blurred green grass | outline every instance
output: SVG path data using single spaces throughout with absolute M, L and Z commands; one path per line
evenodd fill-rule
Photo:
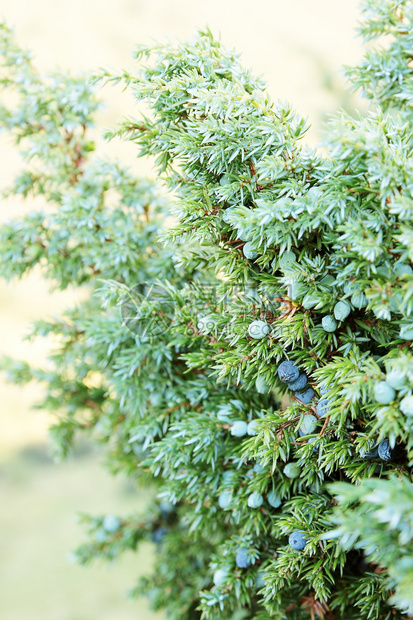
M 44 443 L 29 445 L 0 464 L 0 495 L 2 499 L 0 506 L 0 616 L 2 620 L 160 620 L 164 615 L 149 612 L 145 599 L 127 601 L 127 593 L 150 567 L 153 555 L 153 546 L 149 543 L 142 545 L 138 554 L 129 554 L 112 563 L 97 562 L 90 567 L 82 567 L 69 561 L 68 556 L 82 540 L 81 531 L 75 515 L 76 509 L 97 514 L 108 512 L 123 515 L 142 510 L 148 498 L 149 490 L 137 490 L 124 479 L 115 479 L 104 471 L 100 462 L 101 456 L 82 443 L 83 451 L 78 450 L 76 456 L 62 463 L 56 464 L 49 457 Z

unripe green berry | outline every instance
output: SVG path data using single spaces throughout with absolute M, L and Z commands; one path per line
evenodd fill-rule
M 263 497 L 260 493 L 256 492 L 253 492 L 248 498 L 248 506 L 251 508 L 259 508 L 263 503 Z
M 413 416 L 413 396 L 411 395 L 403 398 L 400 403 L 400 409 L 405 415 L 409 416 Z
M 346 282 L 343 287 L 343 292 L 347 295 L 351 295 L 354 291 L 354 285 L 352 281 L 348 282 Z
M 220 569 L 216 570 L 213 576 L 213 581 L 215 586 L 218 587 L 224 584 L 228 577 L 229 573 L 229 569 Z
M 263 394 L 270 392 L 271 390 L 270 386 L 268 385 L 263 377 L 259 376 L 258 376 L 255 383 L 255 386 L 258 393 Z
M 261 339 L 265 337 L 269 333 L 270 329 L 269 325 L 265 322 L 260 320 L 256 320 L 251 323 L 248 328 L 248 335 L 254 339 Z
M 333 316 L 329 315 L 327 315 L 323 317 L 322 321 L 322 325 L 323 329 L 327 332 L 334 332 L 337 328 L 337 323 Z
M 231 504 L 232 500 L 232 492 L 230 491 L 224 491 L 219 495 L 218 500 L 218 504 L 220 508 L 224 510 L 228 509 Z
M 253 250 L 253 246 L 252 242 L 247 242 L 243 247 L 243 253 L 246 258 L 252 260 L 256 259 L 258 257 L 258 253 L 254 248 Z
M 301 472 L 301 468 L 298 464 L 294 463 L 288 463 L 283 469 L 284 474 L 289 478 L 293 479 L 299 477 L 299 476 Z
M 223 213 L 222 218 L 225 223 L 230 224 L 231 224 L 231 219 L 234 213 L 234 210 L 230 208 L 227 208 Z
M 345 301 L 340 301 L 335 304 L 334 309 L 334 316 L 338 321 L 342 321 L 346 319 L 350 313 L 351 311 L 351 307 L 349 303 Z
M 267 496 L 267 501 L 273 508 L 277 508 L 281 505 L 282 501 L 279 495 L 277 494 L 273 491 L 271 491 Z
M 324 276 L 323 277 L 320 281 L 324 286 L 331 286 L 335 284 L 336 282 L 335 278 L 332 275 L 328 274 Z
M 395 391 L 386 381 L 382 381 L 377 383 L 374 387 L 374 396 L 377 401 L 382 404 L 388 404 L 394 400 L 395 396 Z
M 296 257 L 293 251 L 287 251 L 282 254 L 282 255 L 279 260 L 279 266 L 281 270 L 288 269 L 292 264 L 296 262 Z
M 351 298 L 351 302 L 353 306 L 359 309 L 360 309 L 366 306 L 368 302 L 367 298 L 363 292 L 354 292 Z
M 303 435 L 307 435 L 312 434 L 315 430 L 317 426 L 317 419 L 314 415 L 310 414 L 309 415 L 305 415 L 303 421 L 300 426 L 300 430 L 302 431 Z
M 238 437 L 242 437 L 246 435 L 248 430 L 248 425 L 245 421 L 239 420 L 240 421 L 235 421 L 233 425 L 231 427 L 231 435 Z
M 219 180 L 221 186 L 223 186 L 228 185 L 232 183 L 231 179 L 228 176 L 224 175 L 222 177 L 221 175 L 220 182 Z
M 248 427 L 247 431 L 248 435 L 253 436 L 257 435 L 257 430 L 258 420 L 254 419 L 256 420 L 253 420 L 248 423 Z
M 405 373 L 401 370 L 396 369 L 392 369 L 389 373 L 386 374 L 386 383 L 396 390 L 400 390 L 405 386 L 406 382 L 406 377 Z

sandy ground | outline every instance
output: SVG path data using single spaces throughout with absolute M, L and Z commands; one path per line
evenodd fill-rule
M 344 92 L 340 69 L 341 65 L 355 63 L 361 57 L 361 44 L 354 31 L 358 17 L 356 0 L 341 2 L 337 0 L 265 0 L 259 3 L 242 0 L 213 0 L 196 2 L 188 0 L 54 0 L 3 0 L 0 6 L 0 17 L 14 27 L 20 44 L 32 50 L 39 71 L 47 71 L 58 66 L 64 70 L 89 71 L 100 67 L 133 69 L 132 53 L 136 43 L 191 37 L 199 27 L 207 25 L 229 46 L 241 52 L 244 63 L 266 77 L 271 98 L 290 101 L 313 124 L 306 140 L 316 146 L 322 121 L 341 106 L 350 107 L 357 103 Z M 69 575 L 62 548 L 67 519 L 72 519 L 65 552 L 81 540 L 81 533 L 73 527 L 73 515 L 78 511 L 113 509 L 120 502 L 125 509 L 139 508 L 143 498 L 119 498 L 121 484 L 102 475 L 100 482 L 108 489 L 103 501 L 93 482 L 99 478 L 95 456 L 78 463 L 38 469 L 20 455 L 31 445 L 44 445 L 47 440 L 47 413 L 29 411 L 29 405 L 39 394 L 35 386 L 23 390 L 0 382 L 0 477 L 9 495 L 8 507 L 0 509 L 0 523 L 10 530 L 5 552 L 0 559 L 0 572 L 3 589 L 0 600 L 6 601 L 4 620 L 126 620 L 133 617 L 145 620 L 161 616 L 147 614 L 142 606 L 134 608 L 122 599 L 125 590 L 133 584 L 134 571 L 120 592 L 120 581 L 130 570 L 130 565 L 121 567 L 116 580 L 95 572 L 94 581 L 84 589 L 85 569 L 71 567 Z M 27 343 L 22 340 L 32 319 L 50 317 L 78 299 L 77 291 L 50 294 L 39 273 L 35 273 L 20 282 L 7 285 L 0 281 L 0 352 L 37 362 L 45 360 L 50 342 Z M 99 117 L 99 128 L 111 127 L 122 115 L 133 113 L 133 104 L 128 95 L 107 87 L 103 92 L 107 105 Z M 3 137 L 0 141 L 0 187 L 5 187 L 19 166 L 19 158 L 11 149 L 10 142 Z M 137 162 L 133 145 L 113 142 L 105 149 L 131 165 L 140 174 L 152 174 L 149 163 Z M 55 541 L 47 549 L 48 561 L 55 569 L 37 572 L 35 580 L 31 579 L 25 556 L 33 562 L 44 547 L 44 530 Z M 33 207 L 10 200 L 2 202 L 0 222 Z M 50 580 L 55 570 L 58 594 L 51 595 Z M 26 481 L 22 485 L 9 473 L 17 468 Z M 103 590 L 112 603 L 100 606 Z M 11 546 L 12 537 L 19 538 L 19 546 Z M 43 596 L 49 604 L 38 606 Z

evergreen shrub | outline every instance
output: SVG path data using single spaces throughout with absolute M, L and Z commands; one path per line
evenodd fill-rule
M 53 287 L 82 286 L 89 292 L 87 300 L 50 321 L 37 321 L 33 336 L 54 335 L 56 344 L 47 369 L 9 360 L 2 362 L 13 382 L 41 381 L 45 387 L 44 406 L 57 417 L 50 430 L 56 455 L 63 458 L 80 432 L 107 446 L 109 469 L 156 488 L 156 498 L 142 515 L 97 515 L 83 518 L 89 537 L 75 554 L 81 564 L 99 557 L 110 560 L 150 539 L 157 548 L 154 570 L 134 589 L 177 620 L 342 618 L 347 620 L 408 618 L 413 615 L 413 316 L 413 8 L 411 0 L 364 0 L 360 31 L 368 47 L 361 65 L 345 70 L 351 86 L 371 102 L 367 113 L 354 117 L 341 111 L 327 123 L 323 150 L 305 147 L 306 121 L 286 103 L 271 102 L 263 81 L 241 65 L 239 58 L 204 29 L 190 42 L 138 47 L 136 72 L 102 73 L 92 81 L 59 73 L 41 77 L 4 24 L 1 31 L 1 81 L 6 91 L 14 91 L 13 104 L 1 106 L 1 127 L 10 133 L 27 163 L 7 191 L 9 196 L 37 196 L 45 207 L 4 223 L 0 229 L 2 276 L 17 279 L 38 265 Z M 97 81 L 121 82 L 138 102 L 146 102 L 150 112 L 127 119 L 107 137 L 133 141 L 140 155 L 153 157 L 161 185 L 137 177 L 119 163 L 98 156 L 92 128 L 98 104 L 95 89 Z

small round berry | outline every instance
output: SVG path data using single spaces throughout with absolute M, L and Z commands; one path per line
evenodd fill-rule
M 294 392 L 294 396 L 301 402 L 304 404 L 309 404 L 315 395 L 315 392 L 312 387 L 308 387 L 305 391 L 301 392 Z
M 322 417 L 328 414 L 330 410 L 330 405 L 329 407 L 330 402 L 329 400 L 325 398 L 326 399 L 321 399 L 318 403 L 316 409 L 319 416 Z
M 405 373 L 401 370 L 396 369 L 392 369 L 391 371 L 386 374 L 386 383 L 396 390 L 402 389 L 405 385 L 406 381 L 406 377 Z
M 214 574 L 213 577 L 213 582 L 216 587 L 223 585 L 226 581 L 228 577 L 229 573 L 229 569 L 217 569 Z
M 258 393 L 263 394 L 270 392 L 271 390 L 270 386 L 268 385 L 263 377 L 259 376 L 258 376 L 255 383 L 255 386 Z
M 254 339 L 261 339 L 265 337 L 269 333 L 270 329 L 269 325 L 265 322 L 260 320 L 256 320 L 251 323 L 248 328 L 248 335 Z
M 230 491 L 224 491 L 219 495 L 218 500 L 218 504 L 221 509 L 225 510 L 229 508 L 231 504 L 232 500 L 232 492 Z
M 244 548 L 239 548 L 236 553 L 236 557 L 235 559 L 237 567 L 242 568 L 247 568 L 252 565 L 252 561 L 249 556 L 248 549 Z
M 309 414 L 304 416 L 304 419 L 300 426 L 300 430 L 302 431 L 303 435 L 307 435 L 311 434 L 315 431 L 317 424 L 317 418 L 313 415 Z
M 289 381 L 287 384 L 289 388 L 293 391 L 302 391 L 305 387 L 307 384 L 308 379 L 306 374 L 301 372 L 297 379 L 293 381 Z
M 393 457 L 394 453 L 394 449 L 391 448 L 390 443 L 388 438 L 385 439 L 379 443 L 378 448 L 378 456 L 384 461 L 391 461 Z
M 409 324 L 411 325 L 405 324 L 407 325 L 402 325 L 400 331 L 400 338 L 404 339 L 405 340 L 413 340 L 413 325 Z
M 299 550 L 300 551 L 304 549 L 308 542 L 308 541 L 305 537 L 303 532 L 296 530 L 289 536 L 289 543 L 291 547 L 295 550 Z
M 251 436 L 254 436 L 258 434 L 257 430 L 258 420 L 253 420 L 248 423 L 247 433 Z
M 256 492 L 253 492 L 248 498 L 248 506 L 251 508 L 259 508 L 263 503 L 263 497 L 260 493 Z
M 252 260 L 257 258 L 258 257 L 258 253 L 254 248 L 253 250 L 253 246 L 252 242 L 247 242 L 243 247 L 243 253 L 246 258 Z
M 242 437 L 246 435 L 248 431 L 248 426 L 247 422 L 240 420 L 234 422 L 230 429 L 231 435 L 238 437 Z
M 367 306 L 368 301 L 367 298 L 363 292 L 354 292 L 351 298 L 351 302 L 353 306 L 359 309 L 363 308 L 363 307 Z
M 228 208 L 223 212 L 222 217 L 223 221 L 227 224 L 231 224 L 232 223 L 231 221 L 232 217 L 234 214 L 234 210 L 230 208 Z
M 228 185 L 232 183 L 231 179 L 226 175 L 222 175 L 224 176 L 221 176 L 220 181 L 219 180 L 221 186 L 223 186 Z
M 296 261 L 296 257 L 293 251 L 285 251 L 279 260 L 279 266 L 281 270 L 287 269 L 293 265 Z
M 346 319 L 347 318 L 351 311 L 351 307 L 349 303 L 345 301 L 340 301 L 335 304 L 333 312 L 334 312 L 334 316 L 338 321 L 342 321 Z
M 338 325 L 336 320 L 335 320 L 333 316 L 329 315 L 327 315 L 323 317 L 322 322 L 322 326 L 325 332 L 333 332 L 336 330 Z
M 106 515 L 103 520 L 102 525 L 105 531 L 111 533 L 112 533 L 116 532 L 119 528 L 121 523 L 118 517 L 117 517 L 113 515 Z
M 281 505 L 282 501 L 279 495 L 277 494 L 273 491 L 271 491 L 267 496 L 267 501 L 273 508 L 277 508 Z
M 294 479 L 300 476 L 301 471 L 301 467 L 298 464 L 294 463 L 287 463 L 283 469 L 284 474 L 290 479 Z
M 300 372 L 298 367 L 291 361 L 283 361 L 278 368 L 278 373 L 279 379 L 283 382 L 291 382 L 296 380 L 299 376 Z
M 384 404 L 388 404 L 394 400 L 395 396 L 395 391 L 386 381 L 382 381 L 375 384 L 374 389 L 374 396 L 377 402 Z
M 412 395 L 408 396 L 407 396 L 401 400 L 400 405 L 400 409 L 405 415 L 409 416 L 413 416 L 413 396 Z
M 408 275 L 412 275 L 413 271 L 410 265 L 403 263 L 397 263 L 394 267 L 394 272 L 399 276 Z

